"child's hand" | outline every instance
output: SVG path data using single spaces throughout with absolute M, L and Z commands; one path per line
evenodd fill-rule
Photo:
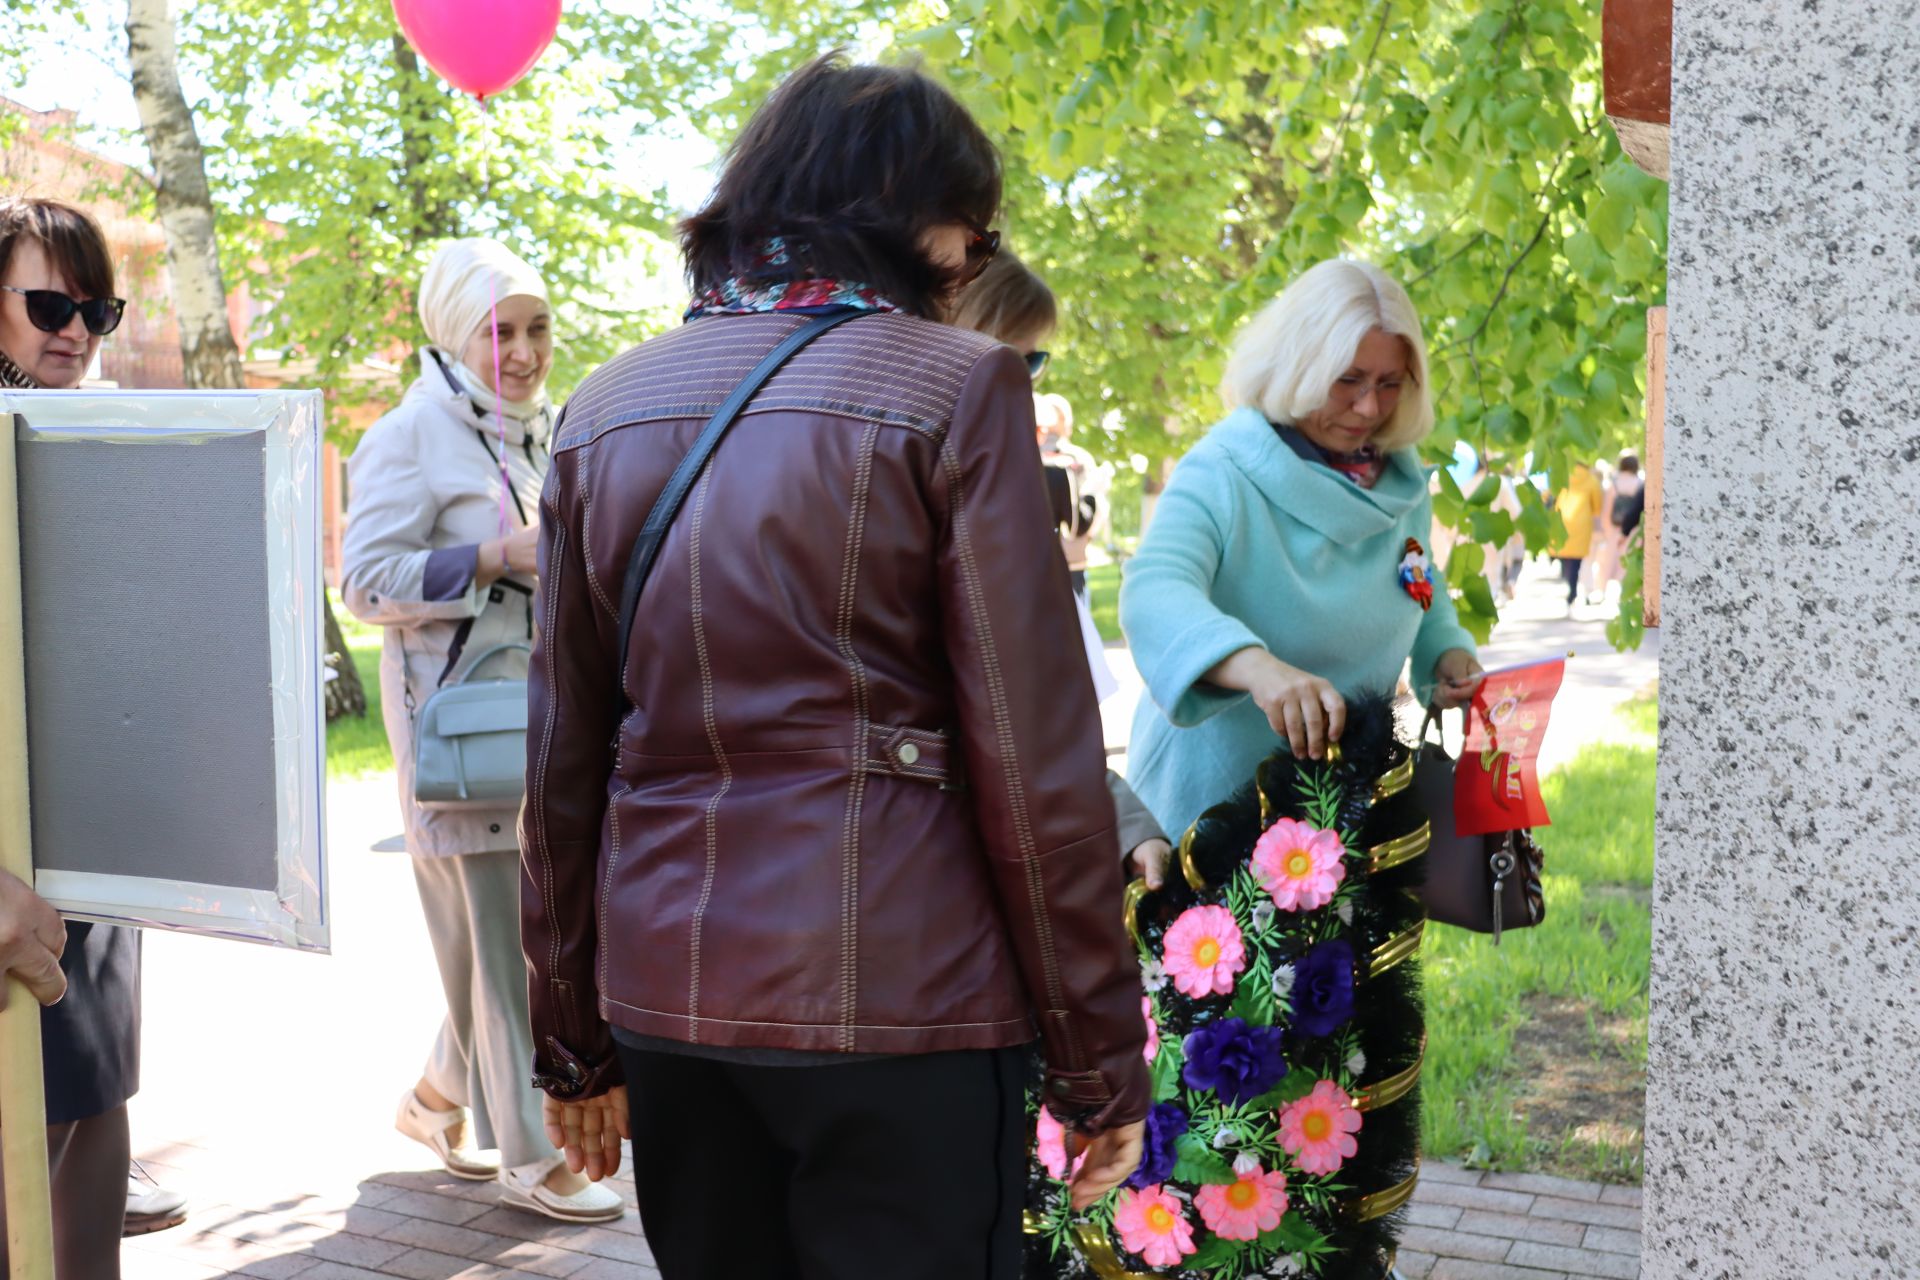
M 1157 890 L 1163 887 L 1165 874 L 1172 852 L 1170 843 L 1166 839 L 1154 838 L 1143 842 L 1135 848 L 1130 856 L 1130 862 L 1136 876 L 1145 879 L 1150 889 Z

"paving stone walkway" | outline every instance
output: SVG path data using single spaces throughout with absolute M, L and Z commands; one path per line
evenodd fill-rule
M 194 1193 L 196 1206 L 186 1226 L 126 1242 L 125 1280 L 213 1280 L 217 1277 L 316 1280 L 500 1280 L 532 1276 L 579 1280 L 653 1280 L 658 1276 L 634 1215 L 604 1227 L 565 1226 L 500 1206 L 493 1185 L 462 1182 L 433 1169 L 380 1172 L 346 1187 L 305 1193 L 280 1189 L 262 1170 L 241 1168 L 212 1151 L 176 1144 L 153 1153 L 148 1166 L 168 1184 Z M 1481 1173 L 1431 1161 L 1425 1168 L 1402 1239 L 1399 1267 L 1407 1280 L 1630 1280 L 1639 1275 L 1640 1197 L 1638 1189 L 1541 1176 Z M 623 1169 L 614 1184 L 632 1202 L 631 1176 Z

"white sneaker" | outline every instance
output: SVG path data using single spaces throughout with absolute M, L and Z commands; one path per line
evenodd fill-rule
M 434 1111 L 422 1102 L 410 1087 L 403 1095 L 396 1110 L 395 1129 L 428 1147 L 440 1160 L 446 1170 L 456 1177 L 472 1181 L 489 1181 L 499 1175 L 501 1168 L 498 1151 L 477 1150 L 469 1146 L 453 1147 L 448 1135 L 450 1130 L 470 1118 L 465 1107 L 444 1112 Z
M 590 1182 L 582 1190 L 565 1196 L 545 1185 L 545 1179 L 565 1161 L 558 1155 L 531 1164 L 500 1170 L 501 1202 L 513 1208 L 544 1215 L 563 1222 L 590 1223 L 614 1221 L 625 1215 L 626 1206 L 620 1195 L 604 1184 Z

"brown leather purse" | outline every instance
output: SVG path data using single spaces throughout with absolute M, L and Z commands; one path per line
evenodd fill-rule
M 1468 836 L 1458 836 L 1454 813 L 1454 762 L 1441 741 L 1430 740 L 1428 733 L 1440 723 L 1440 711 L 1430 706 L 1415 751 L 1413 787 L 1433 828 L 1422 895 L 1430 920 L 1490 935 L 1497 946 L 1504 930 L 1536 926 L 1546 917 L 1542 884 L 1543 854 L 1527 829 Z

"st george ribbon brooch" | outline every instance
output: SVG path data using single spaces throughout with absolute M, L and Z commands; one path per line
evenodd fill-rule
M 1404 554 L 1398 569 L 1398 576 L 1403 588 L 1425 611 L 1431 608 L 1434 593 L 1430 560 L 1419 541 L 1409 537 L 1405 543 Z

